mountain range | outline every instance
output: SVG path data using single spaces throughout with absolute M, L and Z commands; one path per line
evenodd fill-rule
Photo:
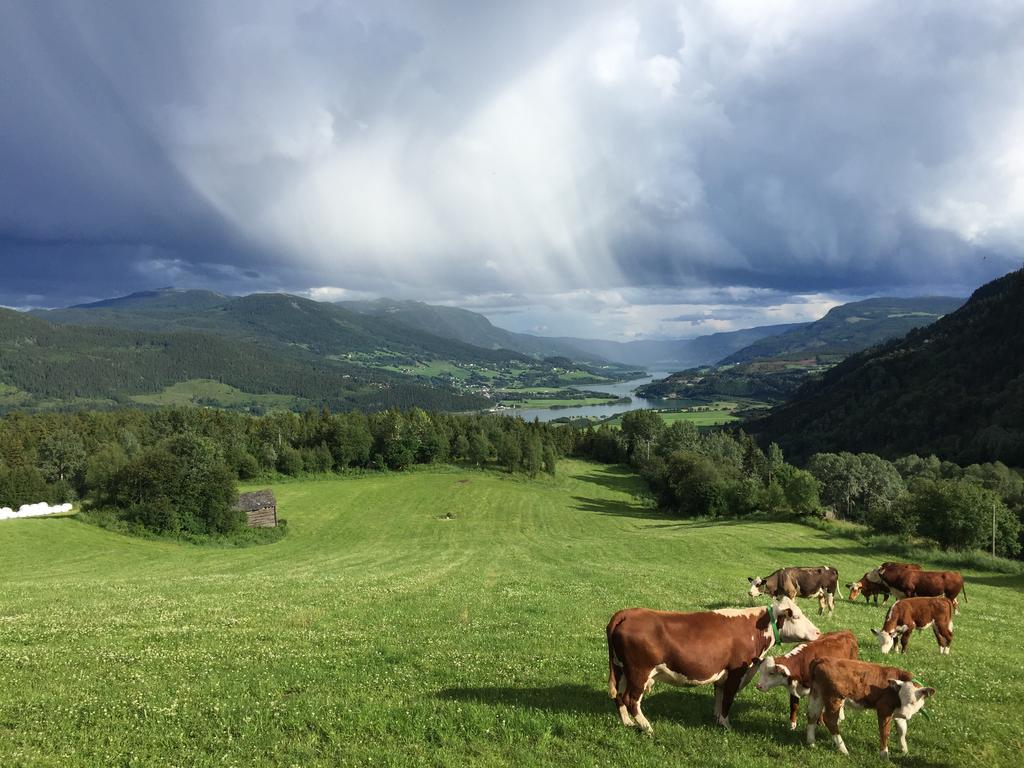
M 749 426 L 764 441 L 776 441 L 795 459 L 820 451 L 868 451 L 891 457 L 912 453 L 931 454 L 963 464 L 999 460 L 1011 465 L 1024 465 L 1024 313 L 1024 270 L 1018 270 L 979 288 L 962 307 L 927 326 L 910 331 L 905 337 L 853 355 L 799 389 L 792 399 Z

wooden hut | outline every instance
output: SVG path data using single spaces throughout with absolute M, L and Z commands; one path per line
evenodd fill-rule
M 271 489 L 264 489 L 258 491 L 243 493 L 239 495 L 235 508 L 244 511 L 247 517 L 247 523 L 249 527 L 276 527 L 277 523 L 276 504 L 276 499 Z

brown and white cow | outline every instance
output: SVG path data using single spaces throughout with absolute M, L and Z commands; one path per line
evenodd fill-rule
M 850 589 L 849 600 L 854 602 L 859 596 L 863 595 L 867 604 L 873 599 L 875 605 L 877 605 L 879 595 L 883 596 L 883 604 L 889 599 L 891 592 L 887 585 L 878 581 L 874 581 L 869 578 L 873 571 L 869 571 L 857 581 L 846 584 L 846 588 Z
M 913 630 L 922 630 L 930 626 L 932 627 L 942 655 L 948 655 L 953 637 L 953 621 L 954 601 L 944 597 L 914 597 L 897 600 L 889 610 L 881 630 L 871 630 L 877 639 L 883 654 L 889 653 L 895 646 L 896 640 L 900 640 L 899 652 L 905 652 Z
M 652 727 L 641 711 L 641 699 L 657 679 L 679 686 L 715 684 L 715 721 L 726 728 L 730 727 L 728 716 L 734 697 L 749 681 L 764 656 L 779 643 L 815 640 L 821 633 L 790 598 L 775 598 L 770 606 L 698 612 L 676 612 L 634 608 L 619 611 L 611 618 L 606 630 L 609 654 L 609 691 L 617 704 L 622 724 L 650 732 Z
M 898 564 L 884 564 L 879 570 L 880 579 L 898 598 L 909 597 L 946 597 L 953 601 L 955 611 L 958 606 L 957 598 L 962 592 L 967 600 L 963 578 L 960 573 L 948 571 L 927 571 L 908 567 Z
M 934 694 L 935 690 L 915 682 L 911 673 L 898 668 L 854 660 L 826 658 L 813 661 L 811 668 L 811 687 L 808 705 L 807 744 L 814 747 L 816 727 L 820 716 L 832 735 L 837 749 L 845 755 L 848 751 L 838 729 L 845 704 L 876 711 L 880 737 L 880 756 L 888 760 L 888 741 L 892 724 L 895 720 L 901 751 L 907 753 L 906 733 L 908 720 L 924 706 L 926 699 Z
M 790 729 L 795 730 L 797 726 L 797 715 L 799 700 L 809 694 L 811 682 L 810 668 L 813 661 L 819 658 L 839 658 L 856 659 L 858 655 L 858 643 L 853 633 L 848 630 L 825 633 L 815 640 L 798 646 L 784 655 L 766 658 L 760 666 L 756 688 L 762 692 L 781 685 L 786 685 L 789 691 L 790 711 Z
M 819 615 L 823 614 L 827 605 L 830 615 L 834 610 L 834 599 L 838 581 L 838 572 L 835 568 L 823 567 L 790 567 L 778 569 L 767 577 L 747 577 L 750 584 L 748 595 L 753 598 L 765 593 L 774 597 L 784 596 L 794 599 L 798 597 L 808 598 L 813 597 L 819 600 Z

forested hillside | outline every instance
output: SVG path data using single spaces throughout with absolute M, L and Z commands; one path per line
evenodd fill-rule
M 159 392 L 171 384 L 199 379 L 220 381 L 245 393 L 272 393 L 288 397 L 291 406 L 326 405 L 339 410 L 358 408 L 373 410 L 414 405 L 431 408 L 468 409 L 487 405 L 482 398 L 462 396 L 452 391 L 416 385 L 396 375 L 368 377 L 365 369 L 318 359 L 298 349 L 291 352 L 272 349 L 234 339 L 190 331 L 163 333 L 96 327 L 59 326 L 10 310 L 0 310 L 0 409 L 110 404 L 132 402 L 132 396 Z
M 1024 270 L 1018 270 L 979 288 L 962 308 L 925 328 L 912 331 L 904 339 L 852 356 L 800 390 L 793 400 L 749 427 L 765 441 L 777 441 L 791 455 L 802 458 L 821 451 L 867 451 L 891 457 L 909 453 L 932 454 L 961 463 L 1000 460 L 1012 466 L 1024 465 L 1024 313 Z
M 921 297 L 917 298 L 881 298 L 855 302 L 833 308 L 822 318 L 812 323 L 797 325 L 782 333 L 762 338 L 722 359 L 718 364 L 688 369 L 647 385 L 641 392 L 643 396 L 657 398 L 686 398 L 747 397 L 771 403 L 780 403 L 788 399 L 809 378 L 822 372 L 849 355 L 887 340 L 904 336 L 911 329 L 927 325 L 963 303 L 961 299 L 946 297 Z
M 720 361 L 722 365 L 769 359 L 798 360 L 815 357 L 819 363 L 835 362 L 849 355 L 893 338 L 901 338 L 914 328 L 925 326 L 962 306 L 963 298 L 940 297 L 876 298 L 849 303 L 833 308 L 824 317 L 810 324 L 803 324 L 784 333 L 758 340 Z

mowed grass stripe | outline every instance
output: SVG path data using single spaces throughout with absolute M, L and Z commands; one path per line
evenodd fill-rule
M 559 477 L 527 480 L 491 473 L 450 469 L 283 483 L 274 487 L 291 532 L 277 544 L 240 550 L 195 547 L 121 537 L 68 519 L 0 522 L 0 764 L 7 765 L 659 765 L 689 762 L 731 766 L 876 765 L 877 735 L 873 715 L 851 713 L 842 728 L 853 759 L 840 759 L 827 740 L 812 753 L 787 729 L 785 693 L 745 690 L 737 700 L 730 734 L 711 727 L 712 689 L 675 689 L 659 684 L 644 703 L 656 733 L 649 739 L 620 727 L 605 689 L 607 662 L 603 627 L 614 610 L 631 605 L 684 610 L 746 604 L 746 579 L 784 564 L 835 565 L 845 583 L 890 555 L 795 524 L 682 522 L 658 514 L 641 500 L 639 480 L 624 468 L 563 461 Z M 909 765 L 1016 764 L 1021 749 L 1024 651 L 1018 641 L 1024 579 L 967 572 L 969 600 L 955 622 L 953 654 L 942 659 L 930 631 L 914 636 L 908 656 L 886 659 L 911 669 L 938 689 L 929 718 L 911 722 Z M 882 660 L 868 630 L 881 624 L 885 609 L 842 601 L 835 618 L 819 621 L 821 629 L 853 628 L 866 659 Z

